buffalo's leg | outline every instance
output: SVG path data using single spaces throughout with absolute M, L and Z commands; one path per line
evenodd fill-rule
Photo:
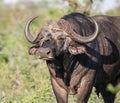
M 92 89 L 90 85 L 89 84 L 86 84 L 82 85 L 79 91 L 78 96 L 77 103 L 87 103 L 88 100 Z
M 105 103 L 114 103 L 115 98 L 115 94 L 113 94 L 110 92 L 106 90 L 106 85 L 101 85 L 100 87 L 100 84 L 98 88 L 99 90 L 99 91 L 101 94 L 103 98 Z
M 68 101 L 68 96 L 67 91 L 58 84 L 54 78 L 51 78 L 51 81 L 53 90 L 56 97 L 57 103 L 67 103 Z
M 105 92 L 101 92 L 101 94 L 103 98 L 105 103 L 114 103 L 115 98 L 115 94 L 113 94 L 107 91 L 103 91 Z
M 78 96 L 77 103 L 87 103 L 88 100 L 90 96 L 91 91 L 93 86 L 94 80 L 94 72 L 92 76 L 89 75 L 93 73 L 91 72 L 87 74 L 86 75 L 86 76 L 82 78 L 80 85 L 80 88 L 78 90 Z

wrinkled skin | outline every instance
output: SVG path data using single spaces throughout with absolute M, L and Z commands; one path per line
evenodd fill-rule
M 106 103 L 114 103 L 115 95 L 106 90 L 106 88 L 107 84 L 112 83 L 114 86 L 118 83 L 120 75 L 120 47 L 119 49 L 120 43 L 120 17 L 97 16 L 96 16 L 94 17 L 93 17 L 96 21 L 99 27 L 99 31 L 98 35 L 93 41 L 86 43 L 79 42 L 72 38 L 66 31 L 62 29 L 54 22 L 53 21 L 46 24 L 44 24 L 37 37 L 35 45 L 30 48 L 29 51 L 30 54 L 36 54 L 36 53 L 40 55 L 40 58 L 46 60 L 47 64 L 50 74 L 52 86 L 56 97 L 57 103 L 67 103 L 68 101 L 68 96 L 69 94 L 73 95 L 78 94 L 78 96 L 77 103 L 87 103 L 88 100 L 93 86 L 96 88 L 96 92 L 98 96 L 100 92 L 105 102 Z M 73 30 L 81 35 L 87 36 L 92 35 L 90 34 L 94 32 L 95 27 L 93 26 L 92 22 L 88 21 L 89 20 L 84 21 L 87 17 L 81 14 L 77 13 L 72 13 L 61 18 L 68 22 Z M 64 28 L 65 29 L 68 27 Z

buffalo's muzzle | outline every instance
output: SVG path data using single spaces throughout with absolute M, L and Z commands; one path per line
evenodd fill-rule
M 46 48 L 39 48 L 39 50 L 38 50 L 40 55 L 40 59 L 49 60 L 53 59 L 53 54 L 51 50 L 52 49 Z

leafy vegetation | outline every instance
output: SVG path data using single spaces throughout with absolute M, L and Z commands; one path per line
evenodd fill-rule
M 54 97 L 49 77 L 49 73 L 47 69 L 45 61 L 39 60 L 37 56 L 29 56 L 28 53 L 28 49 L 30 45 L 26 40 L 24 36 L 24 27 L 26 22 L 30 17 L 38 15 L 41 18 L 39 18 L 32 24 L 31 31 L 33 34 L 37 34 L 38 30 L 42 23 L 43 22 L 48 19 L 57 19 L 64 15 L 66 13 L 63 9 L 55 8 L 52 7 L 48 5 L 49 3 L 46 5 L 46 1 L 44 2 L 35 3 L 31 2 L 25 2 L 21 1 L 23 2 L 18 3 L 14 6 L 1 3 L 0 4 L 0 103 L 55 103 L 55 97 Z M 98 102 L 99 103 L 103 103 L 103 101 L 100 96 L 100 100 L 95 94 L 95 92 L 93 92 L 90 99 L 89 98 L 89 103 L 94 103 Z M 75 99 L 76 101 L 76 96 L 71 98 L 71 96 L 70 95 L 69 103 L 74 103 Z M 120 99 L 119 94 L 116 101 L 116 103 L 120 103 Z

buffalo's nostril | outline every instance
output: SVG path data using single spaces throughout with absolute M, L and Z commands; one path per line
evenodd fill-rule
M 48 55 L 52 52 L 48 51 L 47 54 Z

